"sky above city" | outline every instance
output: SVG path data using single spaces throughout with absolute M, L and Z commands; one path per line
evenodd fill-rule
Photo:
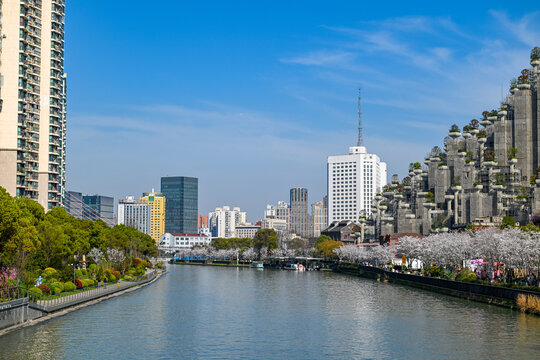
M 290 187 L 308 187 L 310 203 L 321 200 L 326 193 L 326 156 L 346 153 L 357 142 L 357 92 L 361 87 L 365 146 L 388 164 L 388 182 L 394 173 L 406 177 L 409 162 L 421 161 L 433 146 L 441 145 L 449 127 L 455 123 L 462 126 L 488 109 L 496 108 L 507 93 L 510 80 L 529 65 L 529 51 L 540 44 L 540 7 L 536 1 L 487 1 L 417 2 L 313 1 L 164 1 L 148 6 L 149 1 L 69 1 L 66 6 L 65 68 L 68 75 L 68 138 L 67 189 L 112 196 L 116 199 L 160 188 L 161 176 L 190 176 L 199 178 L 199 213 L 206 214 L 221 205 L 240 206 L 252 222 L 262 218 L 265 205 L 288 199 Z

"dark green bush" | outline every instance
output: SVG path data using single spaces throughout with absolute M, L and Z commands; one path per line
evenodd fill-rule
M 145 275 L 145 267 L 141 265 L 136 268 L 136 275 L 139 276 Z
M 60 280 L 64 282 L 73 280 L 74 271 L 72 266 L 65 266 L 60 272 L 59 276 Z
M 433 277 L 440 277 L 444 270 L 437 266 L 430 266 L 428 270 L 426 271 Z
M 476 274 L 468 268 L 463 268 L 458 274 L 455 279 L 457 281 L 462 281 L 469 282 L 473 281 L 477 279 Z

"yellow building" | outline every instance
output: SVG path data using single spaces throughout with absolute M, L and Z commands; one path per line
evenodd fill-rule
M 158 243 L 160 238 L 165 232 L 165 212 L 166 200 L 162 193 L 157 193 L 153 191 L 148 193 L 143 193 L 143 195 L 140 199 L 140 203 L 146 203 L 151 205 L 150 236 Z

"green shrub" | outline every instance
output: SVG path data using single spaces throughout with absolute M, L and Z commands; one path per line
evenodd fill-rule
M 87 269 L 82 269 L 81 271 L 83 276 L 86 276 L 84 277 L 88 276 L 88 272 Z
M 64 287 L 63 283 L 59 282 L 55 282 L 51 284 L 52 286 L 52 287 L 60 289 L 60 292 L 64 291 Z
M 441 268 L 437 266 L 430 266 L 427 272 L 433 277 L 440 277 L 443 272 Z
M 33 294 L 34 295 L 42 295 L 43 293 L 41 289 L 37 287 L 33 286 L 34 287 L 29 288 L 29 292 Z
M 77 269 L 75 272 L 76 276 L 76 279 L 81 279 L 83 278 L 83 274 L 81 270 Z
M 54 287 L 54 295 L 56 295 L 62 293 L 62 289 L 58 287 Z
M 157 265 L 158 269 L 162 269 L 162 265 L 163 267 L 162 263 L 158 263 Z
M 134 259 L 133 257 L 132 263 L 133 267 L 137 268 L 139 266 L 144 266 L 145 261 L 140 258 L 136 257 Z
M 58 271 L 55 269 L 51 267 L 45 268 L 41 275 L 44 278 L 50 278 L 54 277 L 58 275 Z
M 73 282 L 69 281 L 63 284 L 64 288 L 64 291 L 72 291 L 76 290 L 76 286 Z
M 136 268 L 136 272 L 135 275 L 140 276 L 144 275 L 146 271 L 144 266 L 141 265 Z
M 87 288 L 85 287 L 90 287 L 95 285 L 94 280 L 90 279 L 83 279 L 81 280 L 83 287 Z
M 59 278 L 64 282 L 73 280 L 74 271 L 72 266 L 65 266 L 61 271 L 59 274 Z
M 130 275 L 125 275 L 123 279 L 126 281 L 132 281 L 133 279 L 134 278 Z
M 39 277 L 39 272 L 34 272 L 29 270 L 25 270 L 22 274 L 22 278 L 21 279 L 23 283 L 29 286 L 33 286 L 35 284 L 35 280 Z
M 458 274 L 455 279 L 457 281 L 462 281 L 469 282 L 473 281 L 477 279 L 476 274 L 468 268 L 463 268 Z
M 101 267 L 98 267 L 96 275 L 96 279 L 99 281 L 101 281 L 105 279 L 106 278 L 103 270 Z
M 128 274 L 132 276 L 136 276 L 137 274 L 137 269 L 135 268 L 131 268 L 127 271 L 127 275 Z

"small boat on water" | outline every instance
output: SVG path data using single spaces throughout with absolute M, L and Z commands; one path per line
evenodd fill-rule
M 288 264 L 283 267 L 284 270 L 302 271 L 304 271 L 306 270 L 304 265 L 300 264 Z
M 264 262 L 260 262 L 256 261 L 254 262 L 252 262 L 251 267 L 253 268 L 262 269 L 264 268 L 263 263 Z

